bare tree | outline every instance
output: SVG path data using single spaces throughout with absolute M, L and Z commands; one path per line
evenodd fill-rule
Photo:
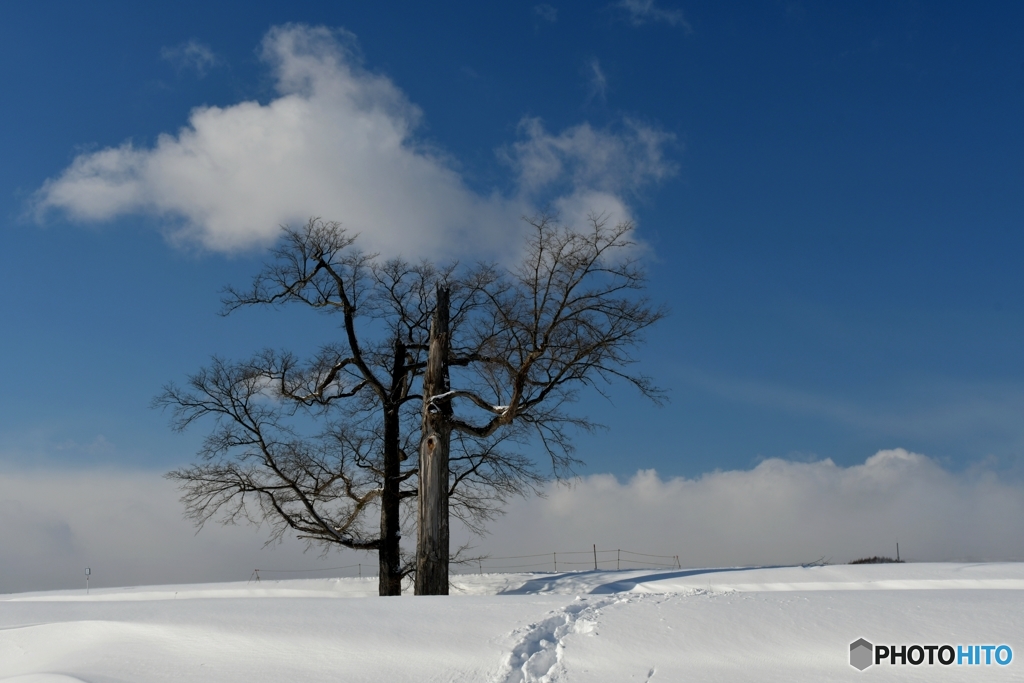
M 589 419 L 566 411 L 581 389 L 592 389 L 606 396 L 616 381 L 623 381 L 657 404 L 664 396 L 648 377 L 628 371 L 646 330 L 667 314 L 665 308 L 656 306 L 643 294 L 647 279 L 636 255 L 632 223 L 609 225 L 605 216 L 592 216 L 587 230 L 577 232 L 560 225 L 549 215 L 529 220 L 533 229 L 523 261 L 514 270 L 492 280 L 479 290 L 486 303 L 472 308 L 471 333 L 461 342 L 449 340 L 444 294 L 438 294 L 429 350 L 430 381 L 424 381 L 423 436 L 420 458 L 419 510 L 416 594 L 448 594 L 449 539 L 446 512 L 448 491 L 439 483 L 447 480 L 448 441 L 453 433 L 464 439 L 486 440 L 500 434 L 533 435 L 547 454 L 556 477 L 568 474 L 575 463 L 571 438 L 572 428 L 588 430 L 596 427 Z
M 281 402 L 269 386 L 267 369 L 281 360 L 267 351 L 247 362 L 231 363 L 215 357 L 211 365 L 190 377 L 186 390 L 170 384 L 154 403 L 173 408 L 173 428 L 183 430 L 201 417 L 213 417 L 216 423 L 199 452 L 201 464 L 169 472 L 168 478 L 184 483 L 184 500 L 188 514 L 201 525 L 219 512 L 225 522 L 247 521 L 270 524 L 274 541 L 290 528 L 309 538 L 363 550 L 379 548 L 378 538 L 365 529 L 364 511 L 381 496 L 374 473 L 379 436 L 371 430 L 331 425 L 320 434 L 301 435 L 294 405 Z
M 304 363 L 285 351 L 265 351 L 244 362 L 232 363 L 215 358 L 211 366 L 190 377 L 186 390 L 170 384 L 154 403 L 173 410 L 173 427 L 183 430 L 202 418 L 213 418 L 215 426 L 199 453 L 200 463 L 167 474 L 181 485 L 187 514 L 200 525 L 213 518 L 230 523 L 241 519 L 271 525 L 273 541 L 290 529 L 313 545 L 378 551 L 381 595 L 400 595 L 402 579 L 416 568 L 401 557 L 402 505 L 418 494 L 413 483 L 420 473 L 422 384 L 438 287 L 449 296 L 450 343 L 461 349 L 475 344 L 475 327 L 470 324 L 490 301 L 487 291 L 499 279 L 495 268 L 484 266 L 457 272 L 455 265 L 439 268 L 427 262 L 383 261 L 355 250 L 352 238 L 339 224 L 312 218 L 302 229 L 287 229 L 268 263 L 247 289 L 226 289 L 225 315 L 247 305 L 272 306 L 296 304 L 340 317 L 341 338 Z M 445 472 L 445 497 L 453 513 L 475 530 L 496 513 L 507 496 L 530 490 L 539 480 L 530 460 L 501 448 L 512 433 L 456 439 Z M 379 512 L 379 526 L 366 521 L 374 511 Z

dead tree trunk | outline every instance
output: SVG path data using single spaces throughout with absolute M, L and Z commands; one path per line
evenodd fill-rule
M 415 595 L 447 595 L 449 591 L 449 512 L 448 507 L 449 461 L 452 409 L 451 400 L 447 395 L 450 389 L 448 366 L 449 330 L 449 289 L 439 285 L 437 289 L 437 300 L 429 340 L 428 362 L 423 382 L 422 438 L 420 446 L 419 472 L 417 561 L 415 583 Z

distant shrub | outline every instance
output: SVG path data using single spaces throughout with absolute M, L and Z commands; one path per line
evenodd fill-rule
M 888 557 L 875 556 L 871 557 L 858 559 L 850 562 L 851 565 L 858 564 L 872 564 L 895 563 L 903 563 L 905 562 L 899 559 L 895 559 Z

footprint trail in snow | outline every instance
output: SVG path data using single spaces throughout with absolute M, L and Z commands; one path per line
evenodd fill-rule
M 622 597 L 610 597 L 597 600 L 577 597 L 575 601 L 560 610 L 550 613 L 543 619 L 513 632 L 516 641 L 493 683 L 553 683 L 562 679 L 564 672 L 562 660 L 565 636 L 575 633 L 589 633 L 594 631 L 601 608 L 622 601 Z

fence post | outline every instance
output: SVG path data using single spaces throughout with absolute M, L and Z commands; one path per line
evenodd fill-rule
M 617 549 L 617 563 L 616 570 L 619 571 L 620 569 L 620 561 L 621 549 Z
M 596 548 L 596 544 L 593 545 L 594 559 L 594 569 L 596 572 L 598 568 L 597 557 Z
M 557 572 L 557 552 L 553 553 L 554 572 L 558 573 Z

